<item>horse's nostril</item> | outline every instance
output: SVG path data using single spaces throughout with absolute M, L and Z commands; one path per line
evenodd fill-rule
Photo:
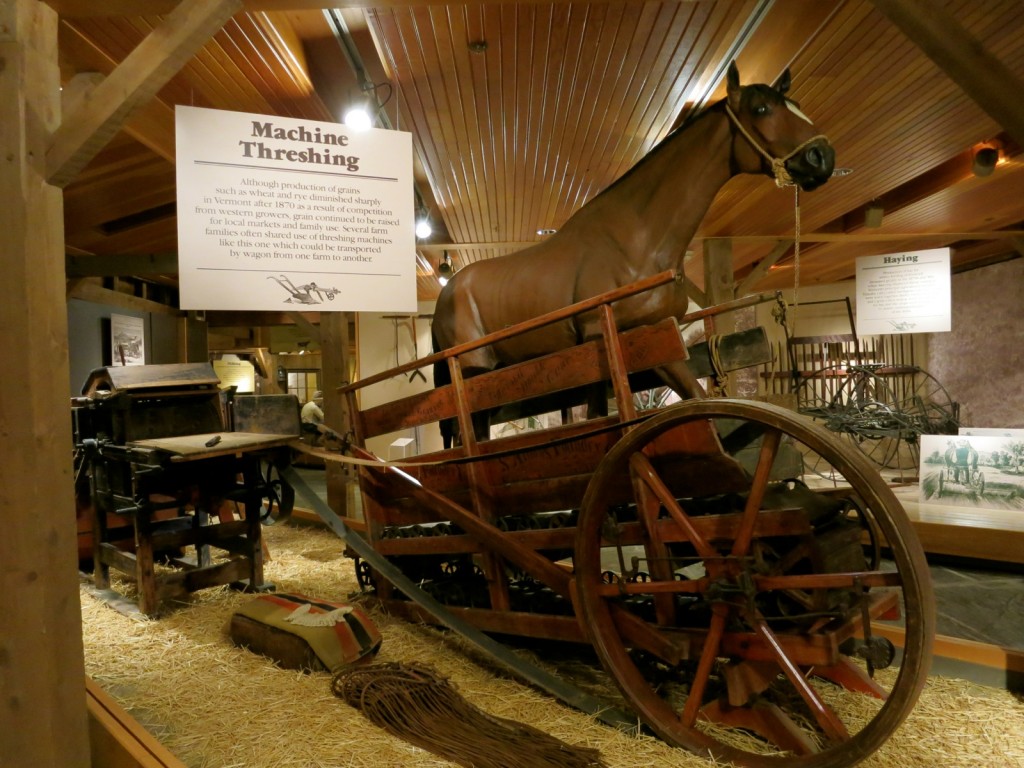
M 820 168 L 823 164 L 823 155 L 820 149 L 813 147 L 808 149 L 805 155 L 805 158 L 809 165 L 815 168 Z

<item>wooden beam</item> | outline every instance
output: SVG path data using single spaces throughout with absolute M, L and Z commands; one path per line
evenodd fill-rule
M 77 299 L 101 304 L 117 308 L 151 313 L 176 317 L 184 317 L 186 313 L 178 308 L 104 288 L 96 283 L 88 280 L 76 280 L 67 286 L 66 293 L 68 299 Z
M 440 253 L 446 250 L 451 251 L 458 251 L 478 249 L 514 249 L 519 250 L 536 244 L 541 241 L 504 241 L 500 242 L 468 243 L 417 243 L 416 246 L 418 250 L 428 253 L 432 252 Z
M 741 297 L 753 292 L 756 285 L 793 245 L 793 239 L 783 239 L 778 241 L 769 253 L 755 265 L 751 272 L 741 281 L 736 285 L 736 296 Z
M 344 435 L 351 430 L 353 423 L 346 399 L 336 390 L 351 380 L 349 355 L 350 335 L 349 312 L 324 312 L 320 314 L 321 358 L 321 388 L 324 399 L 325 425 Z M 343 517 L 347 517 L 349 512 L 349 496 L 348 489 L 354 478 L 349 465 L 336 462 L 328 462 L 326 473 L 327 494 L 330 507 Z
M 688 277 L 684 274 L 683 279 L 687 294 L 692 301 L 702 308 L 708 306 L 708 301 L 707 294 Z
M 303 329 L 318 346 L 322 347 L 321 334 L 319 325 L 315 324 L 302 313 L 296 312 L 289 312 L 288 315 L 292 317 L 296 325 Z
M 895 242 L 910 239 L 920 239 L 954 241 L 959 240 L 985 240 L 1000 239 L 1024 236 L 1024 230 L 986 230 L 974 232 L 847 232 L 823 231 L 801 233 L 801 243 L 856 243 L 860 242 L 875 243 Z M 536 242 L 520 241 L 501 242 L 417 244 L 417 250 L 431 252 L 518 248 L 524 248 L 536 244 Z M 778 243 L 782 241 L 782 235 L 765 233 L 767 234 L 731 235 L 723 239 L 731 239 L 734 244 L 745 243 Z M 717 235 L 698 235 L 693 238 L 693 243 L 705 243 L 723 238 Z M 703 292 L 694 286 L 698 295 Z
M 1024 230 L 991 230 L 971 232 L 944 232 L 940 231 L 930 232 L 859 232 L 849 233 L 821 232 L 801 233 L 800 237 L 801 243 L 880 243 L 911 240 L 943 240 L 947 241 L 970 240 L 998 240 L 1024 236 Z M 753 243 L 779 241 L 779 234 L 765 234 L 763 235 L 732 235 L 728 237 L 734 243 Z M 693 240 L 709 242 L 722 237 L 698 237 Z
M 76 540 L 71 428 L 68 381 L 68 332 L 63 269 L 62 192 L 47 183 L 43 160 L 50 135 L 60 120 L 60 80 L 57 62 L 57 14 L 37 0 L 10 0 L 0 3 L 0 139 L 0 230 L 3 234 L 3 281 L 0 291 L 0 357 L 16 366 L 19 374 L 0 378 L 0 428 L 4 481 L 0 485 L 3 531 L 0 541 L 0 763 L 7 768 L 46 766 L 88 768 L 90 762 Z
M 245 311 L 223 310 L 207 310 L 206 315 L 208 325 L 212 328 L 237 327 L 287 326 L 296 325 L 295 315 L 302 314 L 307 322 L 313 323 L 320 313 L 303 313 L 276 311 Z
M 704 245 L 704 274 L 706 301 L 705 307 L 725 303 L 735 298 L 734 272 L 732 243 L 729 238 L 721 238 L 707 241 Z M 708 337 L 717 334 L 723 335 L 736 330 L 734 314 L 730 313 L 705 318 L 705 332 Z
M 127 119 L 123 127 L 124 132 L 169 162 L 175 163 L 174 109 L 157 96 L 139 106 Z M 84 73 L 98 77 L 93 85 L 97 85 L 102 79 L 116 70 L 118 62 L 88 38 L 73 23 L 63 23 L 59 29 L 59 46 L 61 53 L 77 66 L 95 70 L 95 73 Z M 74 110 L 66 104 L 62 114 L 69 114 Z M 68 85 L 64 86 L 64 95 L 68 90 Z
M 1020 144 L 1024 144 L 1024 101 L 1019 97 L 1024 91 L 1024 83 L 999 59 L 963 28 L 953 15 L 942 5 L 929 0 L 872 0 L 877 9 L 883 14 L 926 54 L 952 80 L 991 117 Z
M 186 764 L 180 761 L 149 732 L 143 727 L 91 678 L 86 678 L 86 698 L 90 721 L 92 768 L 186 768 Z
M 145 16 L 164 15 L 173 11 L 180 0 L 46 0 L 46 4 L 57 10 L 63 18 L 78 18 L 124 16 Z M 244 7 L 245 12 L 319 10 L 326 8 L 347 8 L 361 10 L 369 6 L 365 0 L 341 0 L 329 2 L 322 0 L 245 0 Z M 417 6 L 440 6 L 451 5 L 450 0 L 376 0 L 372 5 L 378 8 L 407 8 Z M 483 0 L 474 0 L 467 5 L 483 5 Z M 532 0 L 544 4 L 547 0 Z M 574 0 L 555 0 L 559 2 L 569 2 Z M 691 3 L 696 0 L 683 0 Z
M 61 92 L 62 114 L 67 114 L 76 111 L 84 102 L 87 95 L 104 80 L 104 74 L 97 72 L 79 72 L 64 85 Z
M 241 0 L 183 0 L 125 59 L 112 74 L 96 87 L 77 111 L 66 117 L 55 134 L 46 156 L 49 183 L 59 187 L 65 187 L 124 124 L 129 114 L 138 106 L 147 101 L 223 26 L 224 22 L 241 9 Z
M 178 273 L 178 261 L 176 253 L 160 253 L 158 254 L 146 254 L 103 256 L 95 255 L 83 256 L 69 254 L 65 256 L 65 272 L 67 277 L 137 276 L 144 275 L 174 275 Z

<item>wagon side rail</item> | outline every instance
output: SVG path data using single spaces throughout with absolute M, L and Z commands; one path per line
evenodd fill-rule
M 472 351 L 593 310 L 601 305 L 613 303 L 661 286 L 681 278 L 678 272 L 668 270 L 629 285 L 576 303 L 561 309 L 503 329 L 473 341 L 464 343 L 397 366 L 336 388 L 339 393 L 347 394 L 411 371 L 429 366 L 452 357 L 457 357 Z M 689 313 L 677 319 L 680 324 L 691 323 L 724 313 L 775 300 L 780 295 L 776 292 L 757 294 L 708 307 Z
M 462 446 L 412 458 L 403 472 L 490 524 L 513 509 L 515 515 L 571 509 L 579 503 L 594 468 L 636 415 L 631 395 L 630 375 L 688 359 L 675 317 L 651 325 L 618 332 L 612 307 L 614 302 L 672 281 L 675 273 L 667 272 L 597 297 L 340 388 L 348 400 L 358 452 L 363 453 L 368 439 L 449 419 L 458 419 L 463 435 Z M 477 443 L 473 435 L 472 414 L 611 381 L 619 414 L 604 421 L 591 420 L 586 427 L 571 425 Z M 584 312 L 599 313 L 601 336 L 576 346 L 481 375 L 463 378 L 458 358 L 461 354 Z M 382 463 L 380 467 L 363 465 L 359 472 L 369 539 L 383 549 L 389 546 L 394 527 L 453 520 L 435 505 L 427 504 Z M 452 372 L 451 384 L 365 409 L 358 408 L 358 390 L 410 370 L 444 361 Z M 491 607 L 508 611 L 507 580 L 500 557 L 487 547 L 481 558 L 490 588 Z M 693 441 L 698 452 L 720 453 L 718 442 L 709 435 Z M 695 319 L 763 299 L 755 297 L 697 312 Z M 560 451 L 548 443 L 562 434 L 572 441 L 572 450 Z

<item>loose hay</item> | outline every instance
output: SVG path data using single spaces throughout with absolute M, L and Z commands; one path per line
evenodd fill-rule
M 328 673 L 305 674 L 276 668 L 269 660 L 233 646 L 224 631 L 231 613 L 249 596 L 220 587 L 199 591 L 158 620 L 124 616 L 82 591 L 83 630 L 87 672 L 191 768 L 347 766 L 351 768 L 430 767 L 455 765 L 382 731 L 332 695 Z M 385 637 L 377 661 L 427 664 L 454 683 L 465 698 L 494 717 L 507 718 L 541 730 L 567 743 L 599 750 L 608 768 L 706 768 L 714 763 L 670 746 L 650 736 L 628 736 L 507 677 L 451 634 L 406 623 L 375 610 L 371 615 Z M 958 680 L 931 677 L 909 719 L 864 766 L 874 768 L 1024 768 L 1024 704 L 1009 693 Z M 297 591 L 324 599 L 345 600 L 358 591 L 350 561 L 341 556 L 342 544 L 328 531 L 278 525 L 264 531 L 273 559 L 266 567 L 266 577 L 281 590 Z M 591 672 L 586 680 L 596 688 L 607 685 Z

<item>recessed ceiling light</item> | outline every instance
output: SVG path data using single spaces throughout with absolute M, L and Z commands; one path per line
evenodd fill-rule
M 557 232 L 557 229 L 551 228 L 542 228 L 537 230 L 537 234 L 541 236 L 546 236 L 554 234 Z
M 834 177 L 844 177 L 849 175 L 853 172 L 853 168 L 843 167 L 838 167 L 833 170 L 832 175 Z

